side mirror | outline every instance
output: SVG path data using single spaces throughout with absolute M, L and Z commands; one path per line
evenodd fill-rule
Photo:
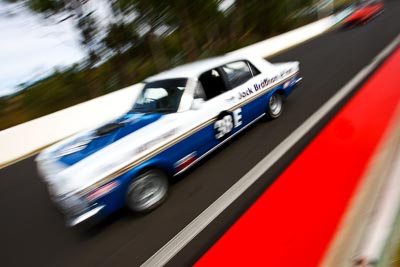
M 200 98 L 195 98 L 197 99 L 193 99 L 193 101 L 191 107 L 192 110 L 196 110 L 200 109 L 204 102 L 205 102 L 204 99 Z

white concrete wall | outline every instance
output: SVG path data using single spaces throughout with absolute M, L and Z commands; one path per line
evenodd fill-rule
M 326 31 L 335 24 L 337 20 L 335 16 L 331 16 L 312 23 L 304 26 L 285 33 L 246 47 L 237 50 L 228 54 L 247 54 L 260 56 L 265 57 L 272 55 L 308 40 Z
M 93 127 L 115 118 L 129 110 L 139 91 L 140 84 L 136 84 L 109 94 L 88 101 L 59 111 L 22 124 L 7 129 L 0 132 L 0 167 L 32 153 L 62 139 L 85 129 Z
M 110 120 L 122 114 L 129 109 L 138 93 L 140 85 L 136 84 L 109 94 L 71 107 L 19 125 L 7 129 L 0 132 L 0 167 L 29 155 L 53 143 L 85 129 L 90 128 Z M 334 16 L 326 18 L 283 34 L 238 50 L 232 52 L 230 54 L 247 53 L 264 57 L 269 56 L 312 38 L 326 31 L 337 21 Z

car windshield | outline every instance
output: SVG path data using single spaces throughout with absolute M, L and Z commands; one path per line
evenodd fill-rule
M 187 83 L 187 79 L 172 79 L 156 81 L 147 83 L 138 97 L 134 105 L 133 106 L 132 111 L 147 113 L 163 113 L 176 112 L 179 106 L 183 92 Z

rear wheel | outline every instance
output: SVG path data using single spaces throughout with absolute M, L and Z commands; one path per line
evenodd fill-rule
M 126 203 L 129 209 L 135 212 L 148 212 L 154 209 L 160 205 L 165 199 L 167 195 L 168 187 L 168 180 L 166 176 L 162 171 L 156 169 L 152 169 L 144 172 L 134 179 L 129 186 L 127 192 Z
M 275 93 L 269 98 L 267 110 L 267 114 L 269 118 L 273 119 L 277 118 L 282 114 L 284 105 L 284 101 L 283 96 L 277 93 Z

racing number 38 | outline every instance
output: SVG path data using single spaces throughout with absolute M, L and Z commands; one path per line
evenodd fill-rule
M 215 137 L 217 139 L 221 139 L 225 137 L 235 128 L 241 125 L 242 121 L 241 108 L 237 109 L 232 112 L 225 111 L 221 113 L 220 114 L 217 119 L 218 120 L 214 123 Z

